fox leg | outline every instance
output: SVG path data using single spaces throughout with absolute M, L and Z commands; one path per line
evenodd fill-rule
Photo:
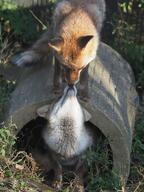
M 80 80 L 80 98 L 85 101 L 87 101 L 89 97 L 88 84 L 88 66 L 84 69 L 83 70 L 81 73 Z

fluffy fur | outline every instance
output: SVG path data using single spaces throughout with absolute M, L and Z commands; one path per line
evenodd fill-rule
M 63 158 L 68 159 L 73 157 L 79 155 L 85 150 L 92 144 L 92 138 L 84 125 L 85 119 L 83 111 L 78 101 L 74 90 L 68 90 L 69 88 L 67 87 L 64 94 L 60 100 L 55 104 L 49 116 L 49 124 L 45 131 L 44 132 L 43 136 L 45 140 L 45 141 L 51 149 L 62 156 Z
M 86 128 L 84 123 L 90 119 L 90 117 L 89 113 L 84 110 L 80 105 L 77 99 L 76 94 L 76 88 L 72 89 L 73 88 L 66 87 L 63 95 L 55 105 L 51 108 L 49 112 L 48 111 L 48 107 L 46 106 L 43 107 L 38 110 L 38 114 L 48 119 L 48 125 L 45 129 L 43 133 L 43 137 L 45 141 L 49 148 L 57 154 L 59 154 L 62 159 L 64 158 L 66 161 L 74 157 L 79 155 L 90 146 L 91 146 L 92 142 L 92 137 L 88 130 Z

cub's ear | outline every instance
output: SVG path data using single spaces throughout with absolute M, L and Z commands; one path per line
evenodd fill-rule
M 92 35 L 87 35 L 89 36 L 84 36 L 80 37 L 77 41 L 78 45 L 82 50 L 87 44 L 94 36 Z
M 91 115 L 87 110 L 83 108 L 84 120 L 86 122 L 90 120 L 91 119 Z
M 63 44 L 64 42 L 63 38 L 61 37 L 57 37 L 52 39 L 51 39 L 48 44 L 50 48 L 51 48 L 57 52 L 60 52 Z
M 45 106 L 38 108 L 37 111 L 38 116 L 46 118 L 47 117 L 50 105 L 45 105 Z

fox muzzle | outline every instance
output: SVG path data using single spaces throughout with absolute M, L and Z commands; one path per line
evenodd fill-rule
M 68 84 L 68 85 L 72 85 L 76 84 L 79 80 L 80 71 L 75 69 L 71 69 L 67 68 L 66 70 L 65 68 L 65 79 Z

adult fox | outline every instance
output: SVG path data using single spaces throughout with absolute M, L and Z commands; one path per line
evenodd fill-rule
M 49 54 L 49 50 L 53 50 L 56 60 L 55 64 L 54 85 L 56 89 L 59 87 L 59 82 L 61 75 L 61 67 L 65 70 L 64 77 L 68 84 L 75 84 L 79 79 L 80 73 L 82 69 L 86 68 L 82 74 L 80 79 L 81 87 L 84 93 L 87 94 L 88 90 L 87 84 L 88 80 L 87 66 L 91 61 L 95 59 L 97 52 L 100 37 L 100 33 L 102 26 L 105 14 L 105 0 L 64 0 L 64 1 L 58 2 L 54 11 L 53 17 L 53 21 L 52 26 L 50 31 L 45 33 L 29 50 L 22 53 L 18 56 L 14 57 L 13 62 L 19 66 L 23 66 L 38 62 L 39 61 Z

